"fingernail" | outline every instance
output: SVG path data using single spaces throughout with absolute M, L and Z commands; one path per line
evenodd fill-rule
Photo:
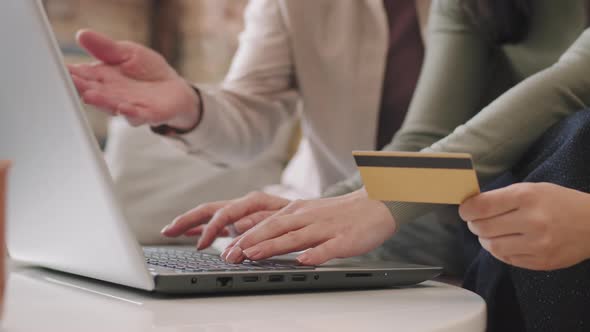
M 204 249 L 203 246 L 203 237 L 200 237 L 197 243 L 197 250 L 201 250 Z
M 255 247 L 251 247 L 253 248 L 249 248 L 243 251 L 243 255 L 250 260 L 257 260 L 261 258 L 262 254 L 261 250 Z
M 81 35 L 87 30 L 83 29 L 80 29 L 82 30 L 78 30 L 76 33 L 75 37 L 76 41 L 79 41 Z
M 239 262 L 242 257 L 242 255 L 243 253 L 241 248 L 236 246 L 231 250 L 226 259 L 227 262 L 231 263 L 235 263 Z
M 167 232 L 171 226 L 172 225 L 167 225 L 161 230 L 161 234 L 163 234 Z
M 310 258 L 308 254 L 306 253 L 304 253 L 302 254 L 295 259 L 299 262 L 299 264 L 305 265 L 308 264 Z
M 229 253 L 233 247 L 231 246 L 229 246 L 226 248 L 225 249 L 220 256 L 222 259 L 226 260 L 226 258 Z

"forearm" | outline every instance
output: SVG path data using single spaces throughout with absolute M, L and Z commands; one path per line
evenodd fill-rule
M 201 89 L 201 118 L 197 128 L 185 134 L 172 136 L 184 145 L 184 149 L 190 153 L 206 154 L 214 162 L 226 164 L 240 164 L 254 158 L 273 142 L 279 129 L 286 120 L 293 115 L 292 110 L 297 99 L 296 94 L 291 91 L 275 94 L 270 98 L 248 94 L 247 90 L 236 92 L 226 88 L 211 90 Z
M 570 114 L 587 107 L 590 103 L 590 75 L 585 74 L 585 69 L 590 67 L 590 31 L 586 31 L 555 65 L 527 79 L 500 97 L 467 123 L 459 127 L 449 136 L 423 150 L 427 152 L 462 152 L 471 154 L 478 174 L 483 183 L 487 182 L 513 166 L 528 148 L 549 128 Z
M 471 153 L 475 167 L 483 184 L 511 168 L 543 133 L 552 126 L 570 114 L 587 107 L 590 103 L 590 75 L 586 75 L 583 69 L 590 68 L 590 32 L 586 31 L 554 66 L 524 81 L 500 97 L 467 123 L 457 128 L 451 135 L 423 150 L 425 152 L 456 152 Z M 388 205 L 397 222 L 403 223 L 432 208 L 415 204 L 396 202 Z
M 215 87 L 198 87 L 201 95 L 200 102 L 201 116 L 199 125 L 187 134 L 175 136 L 182 142 L 188 151 L 206 155 L 214 162 L 228 164 L 240 164 L 253 158 L 271 144 L 285 118 L 294 115 L 298 94 L 295 84 L 295 77 L 290 40 L 290 34 L 285 25 L 279 2 L 271 0 L 254 0 L 249 3 L 245 16 L 246 27 L 240 38 L 240 44 L 229 72 L 222 85 Z

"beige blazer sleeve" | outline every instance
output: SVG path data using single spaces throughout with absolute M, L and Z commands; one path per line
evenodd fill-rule
M 288 31 L 281 12 L 281 2 L 273 0 L 251 0 L 245 14 L 246 27 L 240 38 L 240 45 L 226 79 L 220 87 L 210 91 L 206 87 L 199 88 L 202 96 L 203 117 L 198 128 L 190 133 L 178 137 L 189 151 L 204 154 L 214 162 L 229 164 L 239 164 L 252 159 L 271 144 L 282 123 L 295 113 L 298 96 L 295 81 L 293 60 Z

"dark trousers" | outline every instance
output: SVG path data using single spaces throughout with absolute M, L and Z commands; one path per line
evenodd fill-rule
M 464 287 L 477 293 L 484 298 L 488 306 L 488 331 L 498 332 L 515 331 L 533 331 L 537 332 L 550 331 L 590 331 L 590 260 L 566 269 L 547 272 L 533 271 L 510 266 L 498 260 L 481 247 L 476 237 L 465 227 L 465 250 L 469 264 L 464 281 Z M 519 182 L 548 182 L 584 192 L 590 192 L 590 110 L 583 110 L 572 115 L 549 130 L 526 154 L 516 167 L 502 176 L 484 189 L 491 190 L 503 187 Z

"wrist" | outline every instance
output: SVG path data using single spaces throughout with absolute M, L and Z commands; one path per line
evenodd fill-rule
M 394 216 L 391 212 L 390 208 L 384 202 L 377 200 L 370 199 L 367 192 L 363 186 L 362 188 L 356 191 L 349 194 L 352 199 L 361 200 L 365 202 L 371 202 L 371 204 L 374 204 L 376 212 L 378 213 L 380 219 L 385 223 L 393 225 L 394 229 L 394 233 L 397 229 L 397 223 Z
M 185 102 L 183 102 L 185 110 L 166 125 L 182 131 L 192 131 L 200 124 L 202 116 L 201 95 L 199 90 L 188 83 L 184 84 L 185 89 L 184 98 Z
M 397 222 L 389 207 L 385 204 L 385 202 L 380 201 L 376 201 L 378 204 L 379 208 L 379 212 L 382 216 L 383 220 L 388 223 L 393 224 L 394 228 L 394 232 L 397 231 Z
M 368 194 L 365 189 L 364 187 L 361 188 L 346 195 L 353 198 L 361 198 L 363 199 L 368 198 Z
M 181 135 L 186 134 L 196 129 L 202 121 L 202 100 L 200 92 L 197 88 L 186 84 L 187 92 L 185 96 L 183 104 L 187 105 L 186 110 L 164 125 L 151 127 L 153 131 L 161 135 L 167 136 L 174 135 Z

